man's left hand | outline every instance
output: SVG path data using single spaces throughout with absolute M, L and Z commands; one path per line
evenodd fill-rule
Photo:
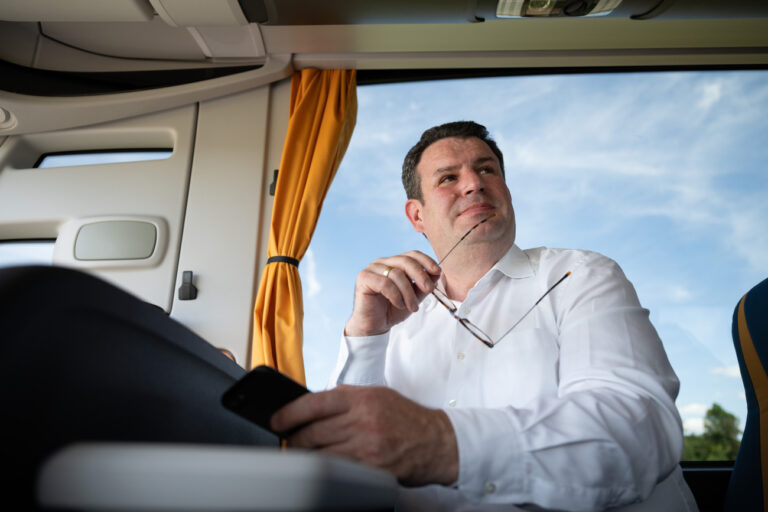
M 384 469 L 395 475 L 402 484 L 412 486 L 431 484 L 452 485 L 458 478 L 458 451 L 456 439 L 451 423 L 444 411 L 423 407 L 388 388 L 379 387 L 339 386 L 331 390 L 306 394 L 285 406 L 272 416 L 271 423 L 273 429 L 282 432 L 301 427 L 287 439 L 289 447 L 320 450 Z

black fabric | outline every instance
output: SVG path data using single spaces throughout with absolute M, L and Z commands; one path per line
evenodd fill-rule
M 55 450 L 76 441 L 98 440 L 261 445 L 278 445 L 278 439 L 220 406 L 220 397 L 245 371 L 213 346 L 150 305 L 97 278 L 76 271 L 52 267 L 19 267 L 0 270 L 0 402 L 4 435 L 0 441 L 0 456 L 11 474 L 5 478 L 3 502 L 27 504 L 23 509 L 33 509 L 33 492 L 36 469 Z
M 297 267 L 298 267 L 300 261 L 292 257 L 284 256 L 273 256 L 268 258 L 267 264 L 281 262 L 288 263 Z

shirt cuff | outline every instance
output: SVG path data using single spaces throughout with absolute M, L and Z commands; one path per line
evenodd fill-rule
M 389 332 L 377 335 L 360 337 L 352 337 L 342 336 L 339 357 L 334 374 L 336 384 L 363 385 L 385 385 L 384 372 L 387 348 L 389 339 Z
M 505 411 L 498 409 L 461 408 L 445 410 L 453 426 L 457 441 L 459 456 L 459 477 L 454 487 L 472 501 L 488 503 L 502 503 L 517 502 L 516 498 L 525 496 L 530 492 L 526 468 L 526 454 L 522 451 L 518 434 L 510 422 Z

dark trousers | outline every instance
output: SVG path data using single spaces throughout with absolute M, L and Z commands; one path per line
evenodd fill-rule
M 220 395 L 246 372 L 222 354 L 219 350 L 169 317 L 164 312 L 99 279 L 81 272 L 53 267 L 19 267 L 0 270 L 0 421 L 4 435 L 0 439 L 0 459 L 7 468 L 2 487 L 4 503 L 24 503 L 23 509 L 33 509 L 35 475 L 41 463 L 57 449 L 73 442 L 91 440 L 261 445 L 278 445 L 278 439 L 221 407 Z

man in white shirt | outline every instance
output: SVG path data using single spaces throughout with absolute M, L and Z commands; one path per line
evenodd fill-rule
M 346 324 L 334 380 L 339 386 L 327 391 L 303 396 L 274 415 L 271 423 L 278 432 L 301 426 L 289 439 L 290 446 L 319 449 L 390 470 L 404 486 L 400 507 L 415 510 L 519 510 L 518 506 L 576 510 L 600 510 L 627 505 L 652 510 L 695 510 L 695 504 L 678 467 L 682 446 L 682 425 L 674 403 L 679 384 L 658 337 L 628 280 L 614 261 L 592 252 L 541 248 L 523 251 L 515 245 L 515 216 L 504 175 L 503 156 L 485 128 L 473 122 L 454 122 L 429 129 L 409 152 L 403 166 L 403 181 L 408 197 L 404 211 L 416 231 L 426 235 L 440 263 L 417 251 L 375 260 L 358 275 L 352 316 Z

